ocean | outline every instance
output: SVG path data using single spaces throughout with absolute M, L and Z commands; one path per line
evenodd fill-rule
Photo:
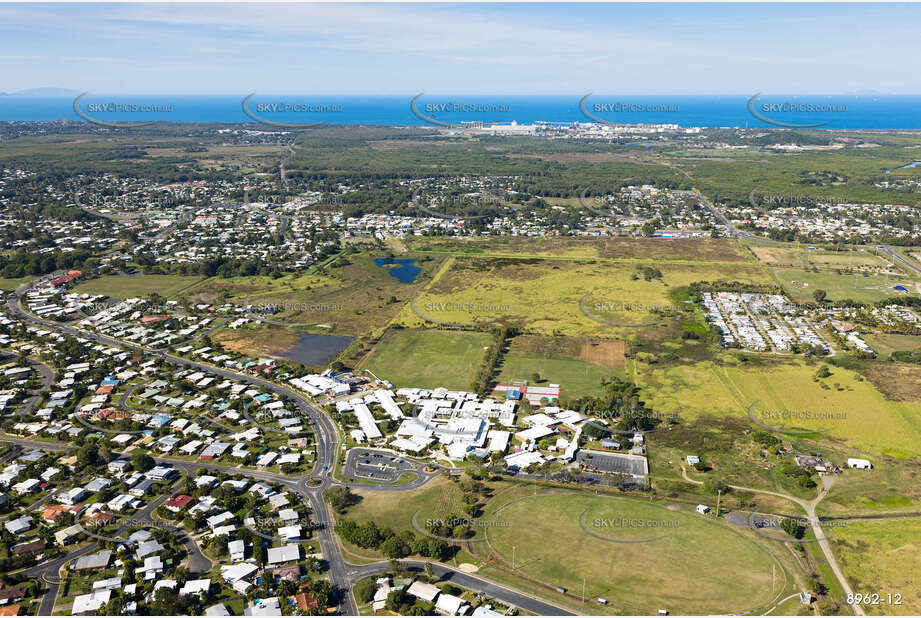
M 311 124 L 315 123 L 420 126 L 443 123 L 456 125 L 465 122 L 532 124 L 539 121 L 562 124 L 598 121 L 633 124 L 671 124 L 687 127 L 794 127 L 836 129 L 921 129 L 921 96 L 868 94 L 842 95 L 762 95 L 753 100 L 750 95 L 592 95 L 581 105 L 582 96 L 544 95 L 423 95 L 410 107 L 414 96 L 256 95 L 246 103 L 250 114 L 272 126 L 276 123 Z M 64 120 L 138 123 L 152 121 L 233 123 L 257 122 L 243 110 L 244 95 L 106 95 L 91 93 L 80 99 L 78 107 L 86 119 L 74 112 L 74 98 L 63 96 L 0 95 L 0 121 L 45 121 Z

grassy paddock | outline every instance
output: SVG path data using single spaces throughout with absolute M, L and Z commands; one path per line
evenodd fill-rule
M 492 345 L 491 337 L 485 333 L 456 331 L 420 330 L 392 330 L 380 343 L 361 368 L 370 370 L 379 377 L 393 382 L 396 387 L 402 387 L 468 389 L 481 365 L 485 356 L 487 346 Z
M 614 606 L 631 613 L 652 614 L 662 607 L 676 614 L 694 614 L 722 611 L 742 612 L 767 606 L 781 590 L 781 585 L 771 592 L 773 556 L 752 539 L 726 525 L 698 515 L 687 505 L 667 507 L 633 499 L 571 493 L 532 496 L 523 488 L 518 498 L 491 502 L 484 517 L 505 523 L 488 528 L 489 549 L 510 566 L 514 545 L 516 569 L 530 577 L 551 586 L 562 586 L 579 599 L 584 577 L 586 598 L 604 597 Z M 655 538 L 648 542 L 615 542 L 591 535 L 586 529 L 610 537 L 633 540 Z M 614 520 L 617 525 L 604 525 L 598 520 Z M 584 512 L 586 528 L 579 522 Z M 732 573 L 730 578 L 717 573 Z M 563 542 L 547 542 L 556 538 Z M 624 519 L 635 523 L 622 524 Z
M 202 277 L 177 275 L 154 275 L 138 274 L 128 276 L 108 275 L 78 283 L 73 289 L 76 293 L 101 294 L 116 298 L 142 297 L 152 293 L 156 293 L 163 297 L 171 297 L 186 288 L 202 281 Z

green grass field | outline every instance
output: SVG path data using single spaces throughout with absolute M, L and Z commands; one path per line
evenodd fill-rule
M 419 531 L 412 525 L 412 517 L 418 513 L 417 522 L 423 529 L 426 519 L 446 517 L 450 515 L 463 517 L 463 493 L 456 483 L 438 475 L 421 488 L 399 493 L 399 499 L 394 499 L 394 493 L 359 489 L 352 490 L 362 498 L 357 504 L 349 508 L 348 513 L 337 517 L 359 522 L 374 521 L 379 528 L 389 528 L 397 533 L 412 530 L 418 537 Z M 352 547 L 352 550 L 362 555 L 376 555 L 375 550 Z
M 890 269 L 891 262 L 887 259 L 872 252 L 863 250 L 845 251 L 830 251 L 815 245 L 801 244 L 797 246 L 781 246 L 760 244 L 754 242 L 749 244 L 752 251 L 757 257 L 759 262 L 767 266 L 783 266 L 797 268 L 842 269 L 849 269 L 855 271 L 869 271 Z M 810 246 L 814 247 L 811 251 Z
M 0 290 L 5 291 L 13 291 L 21 285 L 28 283 L 36 279 L 36 276 L 25 276 L 27 277 L 15 278 L 0 278 Z
M 442 256 L 422 256 L 416 264 L 423 270 L 412 284 L 403 284 L 390 275 L 388 269 L 375 266 L 373 254 L 359 253 L 347 256 L 346 262 L 336 266 L 331 265 L 295 275 L 288 275 L 275 279 L 257 276 L 251 277 L 213 278 L 185 291 L 183 295 L 196 302 L 251 304 L 274 304 L 280 309 L 273 319 L 288 324 L 310 324 L 329 332 L 354 335 L 382 328 L 400 311 L 431 277 L 442 261 Z
M 921 455 L 921 403 L 887 400 L 871 383 L 855 372 L 844 368 L 831 367 L 832 375 L 817 382 L 813 381 L 819 365 L 809 365 L 800 360 L 761 366 L 747 367 L 742 365 L 730 366 L 708 362 L 662 369 L 650 366 L 638 371 L 639 380 L 653 408 L 660 413 L 676 413 L 687 422 L 706 414 L 729 417 L 745 421 L 754 429 L 758 428 L 748 417 L 748 407 L 754 402 L 756 418 L 764 420 L 763 411 L 808 411 L 814 418 L 797 417 L 795 421 L 771 420 L 767 424 L 781 428 L 820 429 L 833 438 L 844 440 L 849 447 L 876 454 L 889 454 L 897 457 Z M 847 418 L 818 418 L 825 413 L 844 414 Z
M 532 375 L 537 372 L 541 379 L 538 385 L 561 384 L 562 401 L 578 397 L 598 395 L 602 381 L 615 375 L 623 377 L 626 369 L 625 346 L 621 341 L 590 340 L 556 337 L 521 336 L 515 338 L 503 360 L 498 383 L 509 383 L 516 380 L 526 380 L 533 384 Z
M 869 593 L 878 593 L 882 599 L 880 605 L 863 606 L 869 615 L 918 615 L 921 610 L 921 583 L 916 575 L 921 572 L 921 518 L 899 518 L 892 519 L 857 521 L 848 521 L 847 525 L 836 527 L 832 543 L 838 561 L 854 592 Z M 888 594 L 901 594 L 901 605 L 890 604 Z
M 613 605 L 607 610 L 653 615 L 661 607 L 675 614 L 734 613 L 766 607 L 783 589 L 783 575 L 772 593 L 772 556 L 752 539 L 722 523 L 695 514 L 690 505 L 666 507 L 639 500 L 571 493 L 533 496 L 523 487 L 516 497 L 508 493 L 488 504 L 486 518 L 504 523 L 487 529 L 490 551 L 499 555 L 504 563 L 511 565 L 513 546 L 515 550 L 515 568 L 529 577 L 552 586 L 562 586 L 579 599 L 584 577 L 586 599 L 605 598 Z M 586 529 L 605 536 L 630 540 L 656 538 L 647 542 L 616 542 L 591 535 Z M 606 526 L 598 520 L 615 520 L 615 525 Z M 622 519 L 634 520 L 632 524 L 624 525 Z M 585 512 L 585 528 L 579 520 Z
M 918 279 L 905 276 L 882 275 L 840 274 L 825 271 L 815 272 L 789 268 L 776 268 L 771 270 L 795 302 L 812 302 L 815 289 L 826 290 L 828 300 L 852 299 L 859 302 L 871 302 L 892 297 L 901 296 L 905 293 L 891 289 L 898 284 L 913 292 L 921 292 L 921 283 Z
M 468 389 L 481 365 L 485 356 L 487 346 L 492 345 L 489 334 L 457 331 L 413 330 L 396 330 L 390 332 L 380 343 L 361 368 L 370 370 L 381 379 L 389 380 L 397 387 Z
M 74 292 L 92 294 L 103 294 L 115 298 L 121 298 L 142 297 L 152 293 L 156 293 L 163 297 L 170 297 L 178 293 L 182 290 L 201 281 L 202 277 L 175 275 L 152 275 L 139 274 L 131 276 L 104 276 L 79 283 L 73 288 Z
M 869 334 L 864 337 L 869 345 L 878 353 L 880 358 L 887 358 L 894 351 L 912 351 L 921 348 L 921 336 L 886 334 L 881 333 L 879 334 Z
M 430 319 L 463 324 L 508 324 L 529 332 L 549 335 L 623 337 L 650 323 L 663 324 L 675 321 L 655 315 L 655 309 L 674 307 L 669 292 L 693 282 L 723 280 L 770 284 L 771 279 L 762 267 L 746 263 L 707 263 L 692 265 L 653 261 L 638 262 L 486 258 L 453 258 L 424 291 L 416 303 L 417 310 Z M 426 321 L 407 306 L 397 319 L 406 326 L 420 326 Z M 656 267 L 662 272 L 662 278 L 648 281 L 638 275 L 637 266 Z M 596 320 L 582 311 L 583 298 L 589 313 L 604 320 L 639 326 L 623 327 Z

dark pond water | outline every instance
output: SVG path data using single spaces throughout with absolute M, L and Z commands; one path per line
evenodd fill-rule
M 376 258 L 375 265 L 382 268 L 389 268 L 389 274 L 402 283 L 413 283 L 417 277 L 421 272 L 421 268 L 414 265 L 418 258 L 399 259 L 387 258 Z
M 346 336 L 340 336 L 308 334 L 301 337 L 297 344 L 284 353 L 283 356 L 308 366 L 324 366 L 349 345 L 353 338 Z

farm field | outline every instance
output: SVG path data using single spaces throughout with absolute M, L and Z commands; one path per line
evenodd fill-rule
M 845 441 L 848 447 L 879 455 L 886 454 L 896 457 L 921 456 L 921 404 L 914 402 L 889 401 L 867 380 L 853 370 L 831 366 L 831 376 L 813 381 L 819 365 L 802 362 L 790 362 L 751 367 L 703 362 L 693 365 L 666 368 L 644 367 L 638 371 L 639 383 L 653 409 L 662 414 L 678 414 L 684 423 L 706 414 L 736 418 L 747 422 L 753 430 L 759 427 L 748 418 L 748 407 L 754 404 L 754 417 L 765 422 L 765 411 L 807 411 L 809 418 L 799 414 L 795 421 L 769 420 L 768 424 L 782 428 L 823 430 L 829 438 Z
M 783 286 L 792 300 L 796 302 L 814 302 L 813 292 L 818 288 L 826 291 L 828 300 L 837 300 L 851 299 L 860 302 L 873 302 L 887 298 L 900 296 L 905 294 L 892 288 L 900 284 L 913 293 L 921 292 L 921 281 L 914 277 L 887 275 L 839 274 L 832 272 L 814 272 L 798 269 L 775 268 L 771 270 Z
M 515 567 L 530 579 L 565 588 L 578 600 L 585 577 L 585 598 L 605 598 L 612 604 L 603 611 L 652 614 L 662 607 L 677 615 L 723 611 L 734 613 L 766 607 L 783 592 L 783 569 L 776 590 L 771 590 L 773 556 L 745 533 L 694 513 L 689 505 L 664 506 L 625 498 L 568 493 L 531 495 L 526 488 L 494 498 L 487 506 L 484 518 L 504 522 L 487 528 L 489 550 L 510 566 L 515 546 Z M 647 542 L 614 542 L 589 533 L 628 540 L 655 539 Z M 644 522 L 645 526 L 621 525 L 622 518 Z M 597 520 L 612 520 L 620 525 L 605 526 Z M 714 570 L 734 574 L 730 577 L 718 577 Z M 550 539 L 565 539 L 565 545 L 546 542 Z M 712 561 L 714 555 L 720 556 L 718 564 Z M 488 576 L 493 568 L 481 570 Z M 693 563 L 700 568 L 686 568 Z
M 397 387 L 469 389 L 485 357 L 487 346 L 493 345 L 489 334 L 459 331 L 419 330 L 394 330 L 387 334 L 361 368 L 370 370 L 381 379 L 389 380 Z
M 506 384 L 516 380 L 527 380 L 531 383 L 532 374 L 537 373 L 541 376 L 540 386 L 552 383 L 561 385 L 562 400 L 585 396 L 598 395 L 601 381 L 616 375 L 623 377 L 626 369 L 627 361 L 624 355 L 626 348 L 624 342 L 615 340 L 601 340 L 523 335 L 513 340 L 504 358 L 498 382 Z
M 772 281 L 761 267 L 742 262 L 737 264 L 699 264 L 694 266 L 651 261 L 636 264 L 598 261 L 559 261 L 534 259 L 474 258 L 453 258 L 417 299 L 415 305 L 404 308 L 398 319 L 405 327 L 425 324 L 426 319 L 458 324 L 506 324 L 534 334 L 621 338 L 649 325 L 667 324 L 675 319 L 654 313 L 659 310 L 672 311 L 677 305 L 671 299 L 671 293 L 693 282 L 721 280 L 768 284 Z M 661 279 L 645 280 L 637 267 L 656 267 L 662 273 Z
M 846 526 L 837 527 L 831 542 L 840 565 L 855 592 L 880 593 L 882 603 L 877 606 L 863 606 L 869 615 L 917 615 L 921 610 L 921 583 L 916 576 L 921 570 L 921 518 L 913 517 L 862 521 L 850 520 Z M 889 593 L 901 595 L 901 606 L 893 605 L 886 602 Z
M 108 275 L 78 283 L 72 290 L 77 293 L 101 294 L 120 299 L 135 297 L 141 297 L 154 293 L 158 294 L 162 297 L 169 298 L 178 294 L 183 290 L 203 280 L 197 276 L 136 274 L 127 276 Z

